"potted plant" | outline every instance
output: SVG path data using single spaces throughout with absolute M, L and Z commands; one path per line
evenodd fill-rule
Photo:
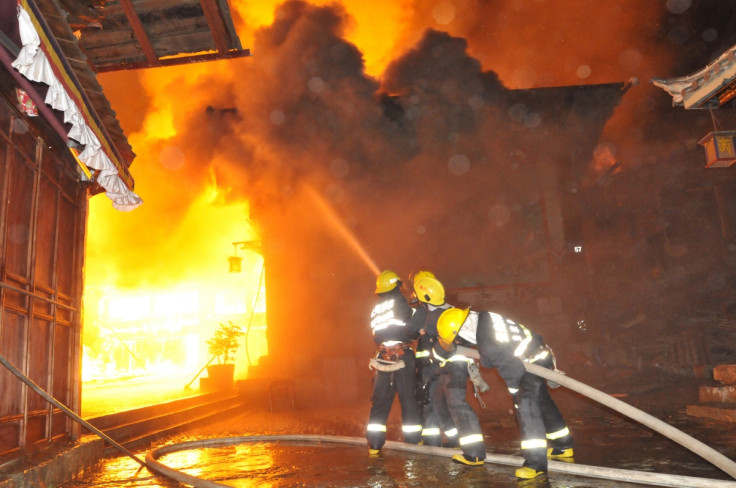
M 207 341 L 208 349 L 211 356 L 212 360 L 216 359 L 218 363 L 208 365 L 207 368 L 209 379 L 209 386 L 214 390 L 232 388 L 234 379 L 234 365 L 235 354 L 239 346 L 239 338 L 245 334 L 240 327 L 230 321 L 226 324 L 220 323 L 212 338 Z

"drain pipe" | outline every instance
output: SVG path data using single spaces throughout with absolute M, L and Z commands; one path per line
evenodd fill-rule
M 528 372 L 562 385 L 626 416 L 637 421 L 683 446 L 719 468 L 733 478 L 736 478 L 736 463 L 719 452 L 670 425 L 624 402 L 569 377 L 538 365 L 524 362 L 524 366 Z M 458 346 L 458 353 L 479 359 L 479 352 L 475 349 Z
M 30 388 L 37 393 L 47 401 L 59 409 L 68 416 L 89 430 L 97 435 L 123 453 L 134 460 L 142 466 L 146 466 L 145 462 L 108 436 L 106 434 L 84 420 L 67 407 L 54 398 L 24 374 L 4 357 L 0 354 L 0 363 L 8 369 L 11 373 L 17 377 Z

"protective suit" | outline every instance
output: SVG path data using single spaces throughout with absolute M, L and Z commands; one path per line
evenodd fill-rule
M 499 314 L 486 311 L 478 312 L 454 308 L 443 312 L 438 321 L 438 328 L 441 340 L 456 341 L 461 344 L 478 346 L 482 367 L 497 368 L 514 400 L 517 418 L 521 429 L 521 451 L 525 460 L 523 466 L 516 471 L 517 478 L 530 479 L 547 473 L 547 458 L 571 459 L 573 455 L 573 439 L 559 410 L 549 394 L 546 381 L 540 377 L 526 372 L 523 362 L 527 361 L 551 369 L 555 368 L 554 357 L 551 350 L 544 342 L 542 337 L 520 324 Z
M 469 376 L 468 365 L 473 363 L 473 359 L 459 354 L 454 344 L 441 343 L 437 341 L 433 347 L 432 355 L 438 366 L 436 372 L 438 377 L 437 385 L 433 398 L 434 411 L 441 417 L 449 416 L 458 430 L 458 443 L 463 453 L 452 456 L 454 461 L 469 465 L 483 465 L 486 457 L 482 432 L 478 418 L 466 399 L 467 385 Z
M 432 351 L 437 339 L 437 320 L 443 311 L 453 307 L 445 302 L 444 287 L 431 272 L 421 271 L 415 275 L 413 280 L 414 296 L 418 302 L 416 310 L 409 322 L 410 334 L 418 336 L 416 352 L 417 380 L 417 398 L 422 416 L 423 425 L 422 440 L 425 445 L 433 446 L 458 447 L 458 430 L 449 414 L 446 410 L 439 413 L 435 411 L 433 399 L 438 383 L 438 361 L 432 356 Z M 445 440 L 443 444 L 443 435 Z
M 369 446 L 369 454 L 377 455 L 386 441 L 386 424 L 394 398 L 398 394 L 402 417 L 402 431 L 405 442 L 416 444 L 421 441 L 422 424 L 416 397 L 415 357 L 410 344 L 414 338 L 410 334 L 406 324 L 412 314 L 412 310 L 400 289 L 401 283 L 396 274 L 391 271 L 385 271 L 378 277 L 376 292 L 378 300 L 370 315 L 370 325 L 377 348 L 375 356 L 371 361 L 371 365 L 376 371 L 373 388 L 371 409 L 366 434 Z

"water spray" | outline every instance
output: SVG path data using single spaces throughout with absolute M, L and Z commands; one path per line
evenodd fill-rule
M 308 185 L 304 185 L 307 194 L 312 201 L 318 208 L 325 219 L 340 236 L 348 243 L 350 247 L 358 256 L 368 268 L 372 272 L 377 276 L 380 272 L 379 268 L 352 232 L 348 228 L 338 214 L 312 186 Z

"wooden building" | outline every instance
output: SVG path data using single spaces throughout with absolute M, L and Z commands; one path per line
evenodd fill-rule
M 143 202 L 135 192 L 129 168 L 135 156 L 97 79 L 97 72 L 121 69 L 133 69 L 249 55 L 240 45 L 225 0 L 178 2 L 100 1 L 0 0 L 0 206 L 0 355 L 31 380 L 75 412 L 80 412 L 81 374 L 81 316 L 85 235 L 89 197 L 103 192 L 120 211 L 132 211 Z M 32 450 L 42 442 L 60 438 L 77 439 L 81 429 L 12 374 L 0 366 L 0 455 Z

